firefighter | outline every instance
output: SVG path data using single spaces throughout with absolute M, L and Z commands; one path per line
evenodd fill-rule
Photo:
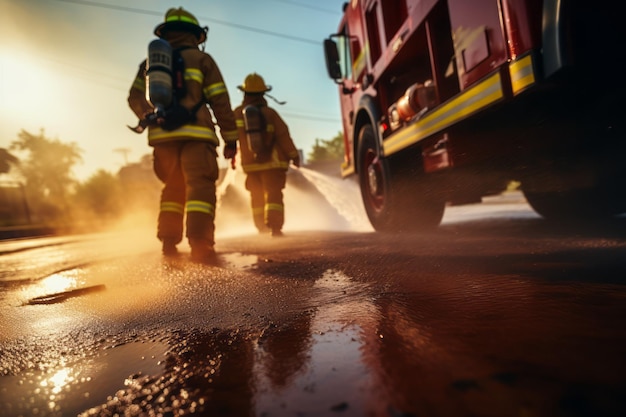
M 180 127 L 173 128 L 179 121 L 173 115 L 172 120 L 161 120 L 164 125 L 148 125 L 148 143 L 153 149 L 153 162 L 154 172 L 164 185 L 161 193 L 158 219 L 157 236 L 162 243 L 163 255 L 170 256 L 178 254 L 177 245 L 182 241 L 184 225 L 193 261 L 210 263 L 215 260 L 214 241 L 214 222 L 216 203 L 216 181 L 218 177 L 217 150 L 219 141 L 208 105 L 211 109 L 219 126 L 222 139 L 225 143 L 223 154 L 225 158 L 232 159 L 236 156 L 238 134 L 228 92 L 218 66 L 210 55 L 198 47 L 206 41 L 208 27 L 201 27 L 194 16 L 182 8 L 170 8 L 165 15 L 165 21 L 154 28 L 154 34 L 179 50 L 184 62 L 184 83 L 185 95 L 179 100 L 180 108 L 189 116 Z M 141 120 L 154 111 L 146 96 L 146 65 L 144 61 L 141 65 L 129 93 L 128 102 L 131 109 Z
M 250 73 L 245 79 L 242 85 L 237 86 L 244 94 L 242 103 L 234 110 L 239 134 L 239 143 L 242 169 L 246 174 L 246 189 L 250 192 L 252 213 L 255 226 L 260 233 L 270 232 L 272 236 L 281 236 L 284 219 L 283 189 L 286 184 L 286 174 L 290 161 L 298 168 L 300 164 L 299 153 L 290 135 L 287 125 L 276 111 L 267 105 L 265 95 L 272 87 L 266 85 L 264 79 L 256 73 Z

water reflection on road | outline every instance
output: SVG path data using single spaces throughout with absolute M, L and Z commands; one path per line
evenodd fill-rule
M 69 363 L 59 363 L 53 367 L 45 363 L 34 364 L 29 370 L 15 375 L 3 375 L 0 380 L 0 410 L 3 416 L 65 416 L 76 415 L 91 408 L 94 404 L 107 402 L 107 398 L 116 391 L 123 388 L 133 378 L 129 372 L 133 375 L 157 375 L 164 369 L 160 361 L 167 349 L 167 345 L 160 342 L 147 343 L 133 342 L 104 350 L 94 355 L 85 354 L 90 358 L 83 361 L 74 360 Z
M 287 231 L 286 237 L 278 240 L 256 235 L 219 241 L 220 266 L 199 265 L 188 262 L 188 250 L 179 259 L 163 260 L 154 241 L 106 238 L 112 253 L 105 249 L 101 240 L 60 244 L 4 254 L 2 260 L 11 268 L 29 265 L 15 280 L 7 271 L 0 285 L 0 416 L 130 415 L 238 415 L 446 416 L 450 415 L 571 417 L 624 415 L 623 319 L 626 315 L 623 287 L 625 245 L 622 235 L 580 236 L 574 242 L 545 230 L 527 210 L 513 204 L 496 208 L 504 214 L 488 225 L 500 228 L 517 209 L 525 220 L 492 233 L 489 227 L 466 227 L 451 216 L 440 233 L 426 236 L 389 236 L 366 233 L 322 233 Z M 100 285 L 106 289 L 58 299 L 48 304 L 28 304 L 33 298 Z
M 323 415 L 332 411 L 342 411 L 346 415 L 362 416 L 366 414 L 365 399 L 370 389 L 370 379 L 362 355 L 364 333 L 362 326 L 375 323 L 374 307 L 369 299 L 367 288 L 354 282 L 346 275 L 336 271 L 327 271 L 314 285 L 314 296 L 310 303 L 316 308 L 312 315 L 300 315 L 294 320 L 273 330 L 271 337 L 260 338 L 258 355 L 260 360 L 256 367 L 259 386 L 256 401 L 257 411 L 262 415 L 297 415 L 303 413 Z M 355 320 L 354 316 L 366 318 L 365 322 Z
M 301 413 L 325 414 L 334 411 L 342 411 L 344 415 L 359 416 L 365 413 L 366 396 L 371 389 L 367 368 L 363 356 L 363 336 L 376 328 L 376 315 L 367 286 L 354 282 L 347 276 L 337 271 L 328 270 L 318 279 L 300 284 L 297 292 L 291 295 L 302 301 L 283 304 L 285 311 L 277 317 L 262 321 L 261 328 L 247 328 L 243 325 L 233 328 L 215 327 L 211 329 L 190 329 L 174 332 L 168 339 L 169 347 L 163 362 L 163 372 L 155 374 L 137 373 L 132 367 L 127 370 L 136 376 L 127 379 L 126 386 L 105 402 L 86 411 L 84 416 L 134 409 L 165 413 L 174 410 L 181 413 L 200 412 L 206 415 L 297 415 Z M 240 266 L 252 259 L 243 255 L 240 260 Z M 354 314 L 364 319 L 355 321 Z

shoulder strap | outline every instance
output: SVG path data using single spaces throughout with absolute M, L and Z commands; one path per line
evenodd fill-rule
M 204 96 L 202 96 L 202 97 L 198 103 L 193 106 L 190 110 L 190 114 L 195 115 L 198 110 L 206 103 Z M 180 52 L 184 50 L 190 49 L 194 49 L 194 47 L 192 46 L 183 46 L 178 48 L 174 49 L 174 55 L 178 54 L 180 57 Z M 182 98 L 183 94 L 178 98 Z M 184 64 L 183 66 L 183 73 L 184 71 Z M 184 78 L 183 80 L 183 87 L 184 85 Z M 184 74 L 181 75 L 184 77 Z
M 205 103 L 204 95 L 197 104 L 193 106 L 190 112 L 195 115 L 198 110 L 199 110 Z
M 178 52 L 189 49 L 194 49 L 194 47 L 186 45 L 174 49 L 175 52 Z

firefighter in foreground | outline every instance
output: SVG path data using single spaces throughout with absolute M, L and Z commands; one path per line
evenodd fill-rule
M 178 254 L 176 245 L 182 241 L 184 216 L 186 212 L 186 234 L 191 250 L 191 259 L 197 262 L 210 263 L 215 260 L 214 243 L 214 222 L 216 202 L 216 181 L 218 177 L 217 149 L 219 142 L 208 106 L 212 109 L 225 145 L 223 153 L 225 158 L 232 159 L 236 155 L 238 134 L 228 93 L 219 68 L 211 56 L 198 48 L 206 41 L 208 27 L 201 27 L 194 16 L 181 8 L 172 8 L 167 11 L 164 22 L 155 28 L 154 33 L 159 39 L 152 41 L 149 48 L 148 59 L 141 64 L 127 99 L 130 107 L 140 120 L 139 126 L 131 128 L 140 134 L 144 127 L 148 127 L 148 143 L 153 149 L 153 161 L 155 174 L 164 184 L 161 194 L 157 236 L 162 243 L 163 255 L 170 256 Z M 183 70 L 177 77 L 175 71 L 176 67 L 174 60 L 180 55 L 178 69 L 183 64 Z M 171 66 L 159 72 L 159 65 Z M 171 45 L 172 55 L 168 60 L 168 49 Z
M 299 154 L 290 135 L 287 125 L 276 111 L 268 106 L 264 95 L 272 88 L 266 85 L 263 78 L 255 72 L 247 76 L 242 85 L 237 87 L 244 93 L 243 102 L 234 110 L 236 118 L 240 144 L 242 169 L 247 174 L 245 185 L 251 196 L 251 205 L 254 223 L 260 233 L 271 232 L 271 236 L 281 236 L 284 219 L 283 189 L 286 184 L 286 174 L 290 161 L 297 167 L 301 166 Z

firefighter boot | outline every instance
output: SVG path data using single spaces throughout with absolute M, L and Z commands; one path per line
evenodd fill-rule
M 213 246 L 208 243 L 205 239 L 190 238 L 189 242 L 191 249 L 191 258 L 192 262 L 214 265 L 217 264 L 217 257 Z
M 271 236 L 274 237 L 280 237 L 284 235 L 280 228 L 275 227 L 271 229 Z
M 163 239 L 162 240 L 162 254 L 167 257 L 177 256 L 178 255 L 178 251 L 176 245 L 178 243 L 175 239 L 169 238 L 165 238 Z

